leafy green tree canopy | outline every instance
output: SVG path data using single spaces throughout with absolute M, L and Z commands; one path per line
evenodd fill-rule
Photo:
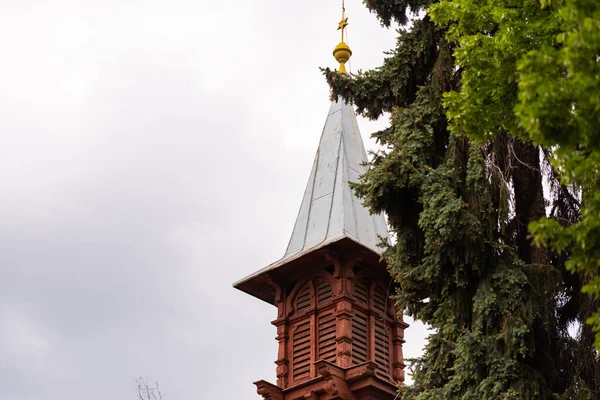
M 551 244 L 556 251 L 570 253 L 566 266 L 571 271 L 585 273 L 586 283 L 582 290 L 597 300 L 600 295 L 600 176 L 598 168 L 600 157 L 600 2 L 593 0 L 542 1 L 528 0 L 517 6 L 505 1 L 466 1 L 454 0 L 437 3 L 429 9 L 436 22 L 448 27 L 448 37 L 459 44 L 454 54 L 462 72 L 461 89 L 444 96 L 451 131 L 467 135 L 470 139 L 483 143 L 499 133 L 498 126 L 515 136 L 544 147 L 549 160 L 567 195 L 581 212 L 577 219 L 557 215 L 530 223 L 537 245 Z M 600 350 L 600 313 L 596 312 L 588 320 L 596 330 L 596 345 Z

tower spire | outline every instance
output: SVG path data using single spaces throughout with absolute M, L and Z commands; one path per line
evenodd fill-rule
M 333 54 L 336 59 L 340 64 L 339 72 L 345 74 L 346 72 L 345 64 L 349 59 L 352 54 L 352 52 L 349 47 L 344 41 L 344 33 L 345 29 L 348 24 L 348 19 L 345 15 L 345 7 L 344 0 L 342 0 L 342 18 L 338 25 L 338 30 L 341 30 L 341 42 L 334 48 Z
M 277 319 L 271 323 L 277 328 L 276 386 L 263 380 L 255 382 L 258 394 L 265 400 L 332 399 L 364 399 L 397 400 L 398 388 L 404 380 L 404 364 L 402 352 L 404 329 L 408 327 L 389 295 L 395 290 L 379 245 L 389 237 L 384 215 L 371 213 L 352 190 L 351 183 L 356 182 L 368 171 L 368 160 L 352 105 L 339 96 L 330 106 L 291 237 L 284 255 L 280 260 L 235 283 L 234 287 L 277 307 Z M 337 24 L 343 38 L 332 53 L 340 63 L 340 73 L 346 73 L 345 65 L 352 53 L 344 39 L 344 29 L 348 24 L 342 0 L 342 20 Z M 277 217 L 266 220 L 276 222 Z

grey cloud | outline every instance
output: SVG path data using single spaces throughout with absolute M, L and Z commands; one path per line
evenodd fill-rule
M 337 33 L 324 40 L 337 20 L 337 6 L 312 0 L 297 8 L 273 1 L 216 3 L 187 1 L 161 2 L 7 1 L 0 5 L 0 47 L 8 50 L 8 60 L 0 81 L 0 399 L 135 399 L 134 378 L 139 375 L 158 380 L 170 399 L 201 398 L 257 398 L 252 382 L 258 379 L 274 380 L 275 331 L 270 322 L 276 315 L 272 307 L 231 288 L 233 282 L 279 258 L 286 247 L 327 110 L 327 87 L 316 67 L 331 64 L 330 53 Z M 386 35 L 362 8 L 355 7 L 356 50 L 363 48 L 371 65 L 378 65 L 368 41 L 387 39 L 381 50 L 393 45 L 393 32 Z M 282 44 L 298 44 L 298 56 L 281 55 Z M 359 21 L 370 21 L 370 27 L 361 43 L 358 39 Z M 364 136 L 377 127 L 371 123 L 360 121 Z M 321 22 L 332 19 L 334 24 L 320 28 Z M 406 350 L 420 348 L 416 339 Z

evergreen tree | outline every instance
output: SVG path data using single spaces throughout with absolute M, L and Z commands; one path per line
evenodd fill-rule
M 574 191 L 559 180 L 557 169 L 550 162 L 554 148 L 536 146 L 513 112 L 518 103 L 517 61 L 541 43 L 551 42 L 558 31 L 558 23 L 552 23 L 552 10 L 543 10 L 536 1 L 453 0 L 433 5 L 431 0 L 372 0 L 364 2 L 386 27 L 393 21 L 406 25 L 408 8 L 422 16 L 412 20 L 411 26 L 400 30 L 396 48 L 388 54 L 381 67 L 350 77 L 328 70 L 324 71 L 334 96 L 340 95 L 355 104 L 359 113 L 374 119 L 389 111 L 391 126 L 373 135 L 384 149 L 373 156 L 371 168 L 353 188 L 373 212 L 386 212 L 395 241 L 383 254 L 398 285 L 395 299 L 405 312 L 435 328 L 422 357 L 415 362 L 414 385 L 405 389 L 404 399 L 505 399 L 600 398 L 598 361 L 591 350 L 591 338 L 583 327 L 576 339 L 569 336 L 568 327 L 589 317 L 590 301 L 579 293 L 585 276 L 567 272 L 568 250 L 559 252 L 533 244 L 527 225 L 546 216 L 546 205 L 569 226 L 580 222 L 580 205 Z M 543 179 L 549 181 L 550 197 L 544 198 Z

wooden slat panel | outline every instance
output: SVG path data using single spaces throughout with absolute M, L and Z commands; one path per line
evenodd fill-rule
M 390 365 L 390 350 L 389 338 L 383 321 L 375 321 L 375 361 L 378 365 L 378 369 L 376 370 L 376 374 L 385 379 L 389 379 Z
M 323 334 L 321 334 L 319 340 L 324 343 L 326 342 L 335 340 L 336 335 L 335 328 L 333 330 Z
M 299 345 L 300 346 L 296 348 L 296 353 L 295 351 L 294 356 L 296 360 L 304 357 L 305 356 L 310 354 L 310 346 L 306 346 L 306 347 Z
M 368 339 L 368 332 L 367 317 L 357 312 L 354 317 L 352 323 L 352 336 L 353 340 L 352 345 L 352 360 L 353 364 L 358 364 L 367 361 L 368 355 L 367 347 Z
M 374 298 L 374 302 L 373 307 L 377 310 L 383 313 L 386 311 L 386 293 L 378 286 L 375 287 Z
M 335 332 L 336 331 L 335 320 L 333 320 L 331 321 L 325 322 L 325 323 L 321 325 L 323 326 L 320 332 L 323 335 L 327 334 L 331 332 Z
M 355 286 L 354 295 L 355 299 L 359 302 L 365 305 L 368 305 L 369 289 L 366 282 L 363 280 L 358 280 Z
M 306 343 L 310 342 L 310 335 L 306 335 L 308 336 L 302 337 L 298 336 L 296 340 L 294 342 L 294 346 L 298 346 L 303 345 Z
M 325 346 L 325 345 L 321 347 L 321 351 L 324 352 L 328 352 L 336 349 L 337 345 L 334 340 L 331 343 Z
M 306 323 L 302 323 L 301 325 L 298 325 L 297 330 L 296 328 L 295 333 L 299 335 L 300 334 L 307 332 L 310 330 L 310 325 L 307 321 Z
M 336 336 L 336 319 L 331 313 L 319 316 L 318 321 L 318 337 L 319 335 L 318 355 L 317 359 L 325 360 L 334 363 L 336 362 L 336 344 L 335 340 Z
M 318 279 L 317 282 L 317 286 L 316 284 L 317 289 L 318 305 L 324 304 L 330 301 L 331 301 L 333 295 L 332 290 L 332 289 L 329 283 L 322 279 Z
M 301 312 L 309 308 L 311 304 L 310 287 L 307 285 L 299 294 L 296 301 L 296 312 Z
M 308 377 L 310 369 L 310 325 L 310 321 L 306 321 L 297 326 L 293 334 L 292 358 L 293 362 L 292 373 L 294 381 L 297 381 Z

